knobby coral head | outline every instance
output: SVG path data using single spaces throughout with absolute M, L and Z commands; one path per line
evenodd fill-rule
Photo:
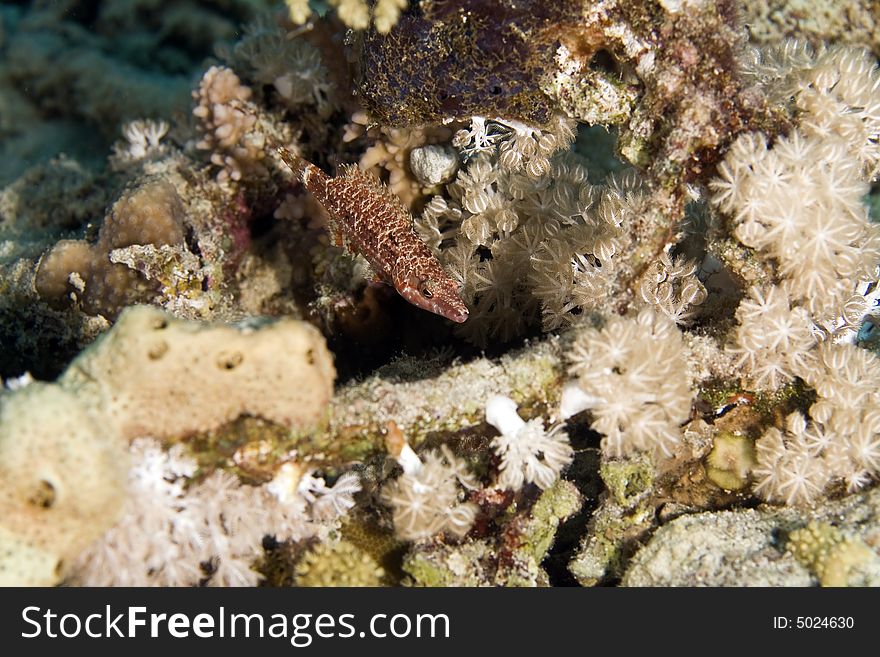
M 469 315 L 467 307 L 459 296 L 460 285 L 449 275 L 428 251 L 427 257 L 419 258 L 411 257 L 405 259 L 397 268 L 393 277 L 393 284 L 398 293 L 407 301 L 419 308 L 444 317 L 459 324 L 466 321 Z

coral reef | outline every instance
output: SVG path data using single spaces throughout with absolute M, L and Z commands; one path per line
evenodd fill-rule
M 848 585 L 878 585 L 877 483 L 880 479 L 880 77 L 875 6 L 865 1 L 601 0 L 331 0 L 327 2 L 61 0 L 0 6 L 0 582 L 18 584 L 243 586 Z

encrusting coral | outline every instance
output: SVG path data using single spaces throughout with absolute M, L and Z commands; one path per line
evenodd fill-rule
M 182 288 L 195 286 L 201 289 L 200 269 L 186 258 L 188 252 L 184 243 L 184 209 L 174 187 L 161 179 L 155 179 L 127 192 L 115 203 L 100 229 L 97 242 L 93 245 L 83 240 L 62 240 L 43 257 L 37 269 L 35 287 L 40 296 L 54 304 L 77 303 L 87 314 L 100 314 L 112 319 L 125 307 L 137 302 L 151 300 L 159 291 L 159 283 L 138 271 L 135 263 L 129 266 L 113 259 L 114 254 L 134 245 L 148 246 L 158 250 L 167 249 L 170 270 L 176 263 L 180 279 L 174 284 Z
M 380 586 L 385 573 L 372 557 L 346 540 L 321 542 L 305 554 L 296 565 L 296 586 L 313 587 L 336 586 L 342 587 L 361 586 Z
M 813 521 L 805 527 L 794 531 L 789 535 L 788 548 L 795 558 L 815 573 L 821 586 L 876 586 L 880 581 L 880 556 L 875 552 L 861 539 L 846 535 L 839 529 L 830 524 Z

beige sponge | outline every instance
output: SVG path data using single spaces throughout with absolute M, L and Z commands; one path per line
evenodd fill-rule
M 32 383 L 23 389 L 0 399 L 0 585 L 47 585 L 55 583 L 63 570 L 64 564 L 95 539 L 116 519 L 120 510 L 128 468 L 126 443 L 104 426 L 75 395 L 54 384 Z
M 309 324 L 293 320 L 282 320 L 256 328 L 206 324 L 176 319 L 153 307 L 142 306 L 126 309 L 112 330 L 75 360 L 59 381 L 63 386 L 84 391 L 103 409 L 104 416 L 125 439 L 148 435 L 157 438 L 180 436 L 218 427 L 246 413 L 290 428 L 307 429 L 323 418 L 332 393 L 335 374 L 332 358 L 319 332 Z

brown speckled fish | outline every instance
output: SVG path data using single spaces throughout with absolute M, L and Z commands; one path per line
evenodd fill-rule
M 414 232 L 412 216 L 397 197 L 372 175 L 363 172 L 355 166 L 342 167 L 342 175 L 331 178 L 313 164 L 279 146 L 278 153 L 297 178 L 325 208 L 331 217 L 331 237 L 335 246 L 344 246 L 349 252 L 363 255 L 381 279 L 392 285 L 402 297 L 415 306 L 460 323 L 468 318 L 468 309 L 458 295 L 459 286 L 448 274 L 427 246 Z

